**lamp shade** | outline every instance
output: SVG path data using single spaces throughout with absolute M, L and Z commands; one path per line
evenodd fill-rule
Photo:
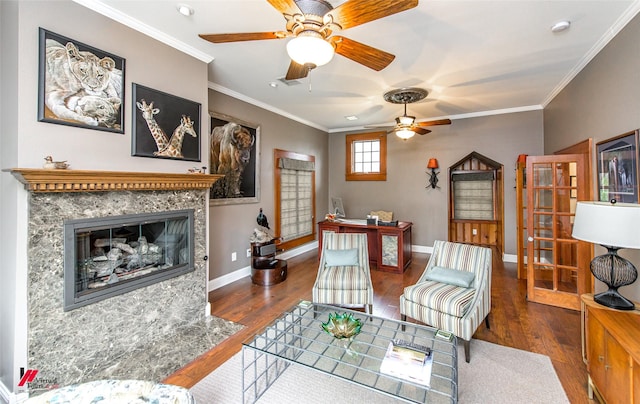
M 578 202 L 576 210 L 572 236 L 577 239 L 602 245 L 612 247 L 640 249 L 640 215 L 640 204 L 597 202 Z
M 404 140 L 406 140 L 414 136 L 415 132 L 412 131 L 407 129 L 396 130 L 395 132 L 398 137 Z
M 311 35 L 300 35 L 290 40 L 287 44 L 287 52 L 292 60 L 301 65 L 311 64 L 315 66 L 321 66 L 330 62 L 334 55 L 334 49 L 332 45 L 320 37 Z
M 433 158 L 430 158 L 427 165 L 427 168 L 431 169 L 435 169 L 439 167 L 438 164 L 437 159 Z

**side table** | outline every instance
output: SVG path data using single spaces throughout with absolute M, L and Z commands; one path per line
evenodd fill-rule
M 262 286 L 267 286 L 279 283 L 285 280 L 287 275 L 287 264 L 286 260 L 276 259 L 276 246 L 273 239 L 271 241 L 260 243 L 251 243 L 251 250 L 252 254 L 251 265 L 251 278 L 253 283 Z

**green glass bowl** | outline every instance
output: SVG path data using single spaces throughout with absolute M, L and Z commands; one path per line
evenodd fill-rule
M 361 331 L 362 323 L 360 319 L 354 318 L 352 314 L 347 313 L 339 314 L 338 313 L 332 314 L 330 312 L 328 321 L 326 323 L 322 323 L 322 329 L 330 335 L 338 339 L 347 339 L 352 338 Z

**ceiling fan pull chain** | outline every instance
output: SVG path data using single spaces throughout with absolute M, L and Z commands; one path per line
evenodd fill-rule
M 308 76 L 309 83 L 308 92 L 310 93 L 312 92 L 312 88 L 311 75 Z

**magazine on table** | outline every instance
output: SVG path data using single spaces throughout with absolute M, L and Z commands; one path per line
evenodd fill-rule
M 432 350 L 428 347 L 401 340 L 391 340 L 380 368 L 380 372 L 386 374 L 428 386 L 430 385 L 431 371 L 433 360 Z

